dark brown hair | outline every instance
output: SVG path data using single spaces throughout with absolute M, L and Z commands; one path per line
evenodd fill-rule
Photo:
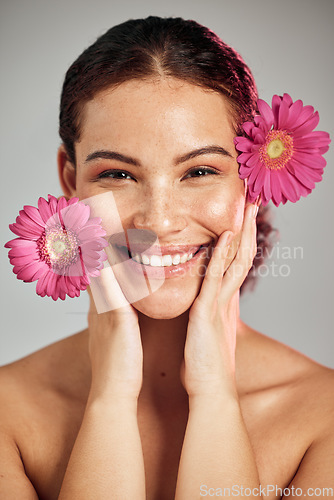
M 209 29 L 192 20 L 187 20 L 177 17 L 164 18 L 152 16 L 142 19 L 132 19 L 113 27 L 101 36 L 79 56 L 66 73 L 61 96 L 59 133 L 70 161 L 76 167 L 75 144 L 80 138 L 84 105 L 99 92 L 110 87 L 115 87 L 126 81 L 134 79 L 152 79 L 160 76 L 177 78 L 202 87 L 216 91 L 225 96 L 230 107 L 236 134 L 242 135 L 241 123 L 247 120 L 251 120 L 256 112 L 257 90 L 252 73 L 239 54 Z M 258 244 L 265 248 L 270 246 L 268 238 L 272 230 L 268 217 L 268 210 L 260 207 L 257 221 L 258 231 Z M 249 274 L 242 287 L 255 279 L 254 272 Z M 264 259 L 254 259 L 254 268 L 261 264 Z

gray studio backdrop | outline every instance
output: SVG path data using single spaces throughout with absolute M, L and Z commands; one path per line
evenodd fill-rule
M 240 52 L 253 71 L 261 98 L 269 101 L 274 93 L 281 94 L 288 92 L 294 100 L 301 98 L 320 112 L 319 130 L 326 130 L 333 136 L 333 114 L 332 93 L 334 88 L 332 63 L 334 2 L 330 0 L 251 0 L 236 1 L 218 0 L 121 1 L 106 0 L 88 1 L 2 0 L 0 16 L 1 58 L 1 312 L 0 363 L 5 364 L 86 327 L 88 297 L 85 291 L 79 299 L 68 299 L 64 302 L 40 297 L 35 294 L 35 284 L 25 284 L 15 278 L 3 244 L 14 236 L 8 228 L 24 205 L 36 205 L 38 198 L 61 194 L 56 173 L 56 153 L 60 142 L 57 131 L 59 98 L 64 75 L 68 67 L 83 50 L 111 26 L 132 18 L 154 15 L 191 18 L 209 27 Z M 333 296 L 333 213 L 334 159 L 334 146 L 326 155 L 327 162 L 324 177 L 310 196 L 278 208 L 272 205 L 273 223 L 280 231 L 280 241 L 275 246 L 267 269 L 263 268 L 262 277 L 254 293 L 245 295 L 241 303 L 242 319 L 261 332 L 289 345 L 321 363 L 334 368 Z

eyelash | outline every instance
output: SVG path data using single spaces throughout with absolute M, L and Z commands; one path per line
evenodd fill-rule
M 97 176 L 97 179 L 110 178 L 114 179 L 115 180 L 128 180 L 123 177 L 119 178 L 115 177 L 112 177 L 111 174 L 118 174 L 122 173 L 127 175 L 131 177 L 131 175 L 127 172 L 123 170 L 120 170 L 114 169 L 112 170 L 108 170 L 103 172 Z M 213 169 L 208 167 L 197 167 L 188 172 L 188 173 L 185 178 L 187 178 L 188 175 L 199 171 L 206 172 L 206 174 L 205 175 L 195 176 L 198 178 L 207 176 L 207 174 L 215 175 L 219 175 L 219 173 Z

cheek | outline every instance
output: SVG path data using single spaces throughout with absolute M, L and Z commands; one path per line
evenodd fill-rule
M 212 200 L 208 203 L 202 206 L 202 214 L 203 220 L 206 220 L 210 224 L 210 228 L 219 236 L 223 232 L 227 230 L 232 230 L 236 237 L 240 232 L 242 227 L 244 214 L 245 202 L 244 196 L 238 196 L 237 198 L 231 199 L 227 202 L 226 200 L 218 199 Z
M 80 170 L 79 169 L 77 174 L 76 181 L 76 196 L 77 196 L 81 199 L 85 199 L 90 197 L 95 196 L 101 193 L 96 183 L 91 182 L 84 176 Z

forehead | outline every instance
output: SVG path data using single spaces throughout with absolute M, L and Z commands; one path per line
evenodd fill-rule
M 130 80 L 116 87 L 99 92 L 94 98 L 85 104 L 81 122 L 81 135 L 80 142 L 94 141 L 105 147 L 105 141 L 111 141 L 123 146 L 131 144 L 140 146 L 142 142 L 154 144 L 176 145 L 181 142 L 191 145 L 202 145 L 206 142 L 219 142 L 223 145 L 233 141 L 235 134 L 233 127 L 233 116 L 229 105 L 224 96 L 217 92 L 183 81 L 171 78 L 150 80 Z

